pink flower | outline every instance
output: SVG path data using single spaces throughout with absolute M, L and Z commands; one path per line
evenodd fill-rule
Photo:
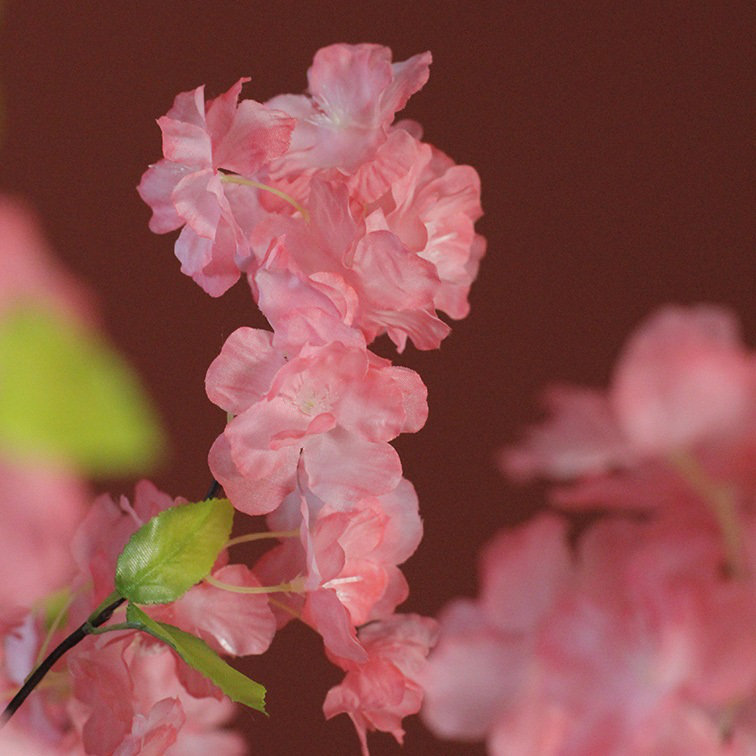
M 20 756 L 38 751 L 11 750 L 11 745 L 27 740 L 36 745 L 40 753 L 56 753 L 80 753 L 80 734 L 68 732 L 68 717 L 66 711 L 67 697 L 59 695 L 59 687 L 52 684 L 44 695 L 29 698 L 7 726 L 0 728 L 0 752 L 6 752 Z M 39 617 L 27 610 L 4 611 L 0 617 L 0 685 L 5 694 L 4 703 L 19 689 L 34 666 L 45 628 Z M 14 735 L 9 738 L 5 737 L 8 730 Z
M 201 582 L 173 603 L 149 608 L 149 613 L 158 620 L 169 623 L 200 637 L 219 652 L 238 656 L 263 653 L 268 648 L 275 632 L 275 621 L 265 595 L 246 594 L 223 590 Z M 77 532 L 73 542 L 73 550 L 82 574 L 92 583 L 92 603 L 96 604 L 112 591 L 117 558 L 133 532 L 155 515 L 180 502 L 161 492 L 150 481 L 142 480 L 136 484 L 133 507 L 123 495 L 117 503 L 105 494 L 96 500 Z M 226 564 L 227 554 L 222 552 L 212 574 L 222 582 L 242 586 L 260 586 L 259 581 L 249 569 L 239 564 Z
M 407 615 L 393 615 L 384 620 L 370 623 L 359 629 L 359 639 L 368 654 L 367 662 L 359 664 L 345 659 L 331 658 L 334 662 L 343 668 L 347 673 L 342 683 L 328 691 L 323 707 L 327 719 L 346 712 L 353 721 L 362 746 L 363 755 L 367 756 L 368 751 L 366 734 L 368 730 L 378 730 L 391 733 L 401 745 L 405 733 L 400 724 L 404 717 L 419 712 L 423 698 L 423 690 L 420 683 L 429 649 L 435 644 L 437 636 L 437 623 L 429 618 L 411 614 Z
M 304 470 L 298 470 L 298 487 L 268 519 L 270 526 L 277 530 L 300 530 L 300 540 L 289 539 L 264 555 L 254 569 L 267 584 L 281 584 L 300 577 L 303 581 L 303 595 L 289 595 L 277 599 L 288 611 L 279 614 L 279 622 L 283 624 L 296 615 L 320 633 L 329 652 L 343 658 L 365 661 L 365 652 L 357 642 L 354 627 L 387 616 L 408 596 L 407 584 L 397 566 L 411 556 L 422 537 L 422 527 L 417 509 L 417 497 L 411 484 L 404 479 L 391 494 L 363 499 L 352 509 L 344 511 L 319 499 L 307 486 Z
M 422 88 L 429 77 L 430 53 L 426 52 L 399 63 L 392 64 L 390 48 L 369 44 L 349 45 L 337 44 L 319 50 L 308 73 L 309 95 L 281 95 L 267 102 L 268 106 L 288 112 L 297 119 L 290 150 L 276 165 L 276 172 L 280 174 L 318 169 L 335 168 L 349 175 L 373 156 L 376 150 L 387 138 L 387 132 L 396 112 L 403 108 L 410 96 Z
M 510 474 L 526 477 L 537 474 L 567 479 L 590 473 L 600 473 L 616 467 L 626 467 L 654 457 L 666 459 L 676 454 L 726 444 L 752 436 L 753 420 L 756 416 L 756 373 L 753 357 L 739 341 L 735 316 L 721 308 L 703 305 L 687 308 L 669 306 L 648 319 L 630 339 L 622 354 L 607 393 L 580 389 L 558 389 L 547 395 L 553 417 L 530 432 L 521 446 L 505 451 L 501 463 Z
M 721 505 L 726 498 L 735 517 L 753 510 L 753 492 L 756 488 L 756 472 L 753 463 L 756 453 L 756 436 L 747 434 L 715 444 L 698 447 L 695 454 L 684 457 L 691 466 L 690 471 L 672 461 L 651 459 L 628 469 L 603 475 L 587 476 L 570 485 L 557 487 L 550 492 L 551 503 L 562 508 L 625 511 L 653 511 L 658 517 L 683 518 L 688 522 L 709 523 L 717 499 Z
M 390 185 L 389 191 L 370 206 L 366 220 L 370 229 L 384 228 L 396 234 L 409 251 L 434 265 L 438 281 L 433 292 L 433 303 L 436 309 L 444 311 L 454 318 L 465 318 L 470 308 L 467 299 L 470 286 L 477 274 L 479 262 L 485 251 L 485 240 L 474 232 L 474 223 L 482 214 L 480 203 L 480 182 L 477 172 L 471 166 L 457 165 L 442 152 L 427 144 L 421 143 L 402 130 L 398 130 L 409 164 L 408 169 Z
M 170 649 L 142 634 L 130 631 L 86 638 L 62 658 L 64 676 L 47 678 L 14 716 L 14 732 L 32 732 L 40 738 L 40 754 L 48 745 L 59 753 L 116 754 L 120 756 L 154 753 L 202 755 L 207 747 L 224 756 L 237 756 L 243 752 L 243 741 L 237 735 L 219 730 L 235 709 L 218 689 L 176 657 Z M 51 648 L 78 626 L 113 588 L 116 559 L 131 534 L 147 520 L 177 502 L 144 480 L 137 484 L 133 505 L 123 496 L 118 503 L 106 495 L 97 499 L 74 535 L 64 542 L 74 552 L 60 571 L 73 586 L 68 603 L 61 608 L 64 623 L 50 637 Z M 275 631 L 275 621 L 264 595 L 238 594 L 200 583 L 172 604 L 149 608 L 152 614 L 200 636 L 221 652 L 236 654 L 262 653 L 268 646 Z M 58 601 L 38 602 L 32 612 L 6 609 L 0 617 L 0 681 L 4 690 L 19 687 L 34 666 L 43 640 L 56 616 Z M 213 574 L 223 582 L 245 586 L 261 585 L 249 569 L 241 565 L 225 565 L 226 553 L 221 554 Z M 59 535 L 64 520 L 55 520 Z
M 247 341 L 247 358 L 236 347 L 221 353 L 208 370 L 207 387 L 209 397 L 224 409 L 238 413 L 225 429 L 225 442 L 216 442 L 209 459 L 216 479 L 242 495 L 248 492 L 239 481 L 258 482 L 253 501 L 237 500 L 231 492 L 232 503 L 247 513 L 271 512 L 295 486 L 295 471 L 301 453 L 311 488 L 321 498 L 346 508 L 365 496 L 385 494 L 397 486 L 402 473 L 397 454 L 387 442 L 402 432 L 413 432 L 422 427 L 427 416 L 426 389 L 414 371 L 394 366 L 364 350 L 336 342 L 320 347 L 307 346 L 277 371 L 266 394 L 257 400 L 248 392 L 237 392 L 224 376 L 239 375 L 249 361 L 268 360 L 271 352 L 247 331 L 234 337 L 234 345 Z
M 609 521 L 593 526 L 582 538 L 575 558 L 566 547 L 565 527 L 553 517 L 542 517 L 514 532 L 502 534 L 487 547 L 482 565 L 483 590 L 478 601 L 456 601 L 441 617 L 441 637 L 423 681 L 426 686 L 425 721 L 439 736 L 487 740 L 491 754 L 685 753 L 696 744 L 708 743 L 712 753 L 729 753 L 721 726 L 722 716 L 733 717 L 742 738 L 754 736 L 742 715 L 756 693 L 756 612 L 752 578 L 735 580 L 722 577 L 723 550 L 714 531 L 670 522 L 649 524 Z M 755 553 L 752 526 L 748 540 L 750 555 Z
M 143 176 L 138 189 L 141 197 L 154 210 L 149 226 L 155 233 L 165 233 L 184 226 L 176 245 L 176 254 L 182 264 L 182 272 L 191 276 L 211 295 L 220 296 L 239 278 L 239 267 L 250 255 L 247 233 L 238 222 L 256 205 L 249 187 L 235 187 L 230 192 L 223 180 L 223 171 L 252 178 L 270 161 L 286 152 L 294 122 L 287 115 L 248 99 L 236 105 L 242 85 L 247 79 L 241 79 L 227 92 L 204 105 L 204 86 L 178 95 L 171 110 L 158 120 L 163 136 L 163 151 L 165 158 L 149 168 Z M 240 190 L 241 207 L 235 213 L 233 193 Z
M 0 583 L 0 616 L 15 607 L 29 608 L 52 592 L 67 585 L 74 576 L 74 566 L 71 561 L 70 542 L 84 514 L 88 493 L 85 485 L 69 472 L 50 463 L 32 459 L 11 461 L 0 457 L 0 476 L 4 483 L 0 497 L 0 513 L 2 520 L 0 531 L 0 550 L 7 565 L 15 565 L 14 569 Z
M 91 584 L 93 607 L 112 592 L 117 558 L 132 534 L 151 518 L 176 503 L 173 498 L 158 490 L 150 481 L 143 480 L 136 483 L 133 507 L 126 496 L 119 497 L 118 502 L 106 494 L 99 496 L 94 502 L 80 524 L 70 545 L 72 553 L 83 581 Z
M 274 331 L 273 340 L 277 348 L 286 355 L 297 354 L 305 344 L 321 346 L 337 340 L 347 346 L 366 348 L 366 342 L 362 332 L 354 326 L 359 304 L 358 294 L 339 273 L 316 269 L 309 273 L 294 259 L 284 241 L 276 241 L 269 251 L 265 259 L 250 282 L 258 293 L 258 304 Z M 310 253 L 315 249 L 314 245 L 309 245 Z
M 240 756 L 244 751 L 243 739 L 236 734 L 221 729 L 231 717 L 235 707 L 226 699 L 216 701 L 215 692 L 193 691 L 191 696 L 181 680 L 183 664 L 170 649 L 133 632 L 88 638 L 66 654 L 56 676 L 50 677 L 29 698 L 0 733 L 0 748 L 3 754 L 22 756 L 29 754 L 81 754 L 129 756 L 152 753 L 200 756 L 209 745 L 221 756 Z M 0 660 L 2 667 L 0 678 L 4 689 L 19 687 L 34 663 L 45 629 L 33 614 L 28 614 L 23 623 L 4 632 Z M 77 620 L 54 636 L 59 640 L 76 626 Z
M 33 302 L 44 307 L 52 307 L 60 314 L 78 320 L 90 321 L 94 318 L 91 295 L 56 262 L 32 212 L 20 201 L 0 194 L 0 315 L 5 313 L 8 308 Z
M 0 748 L 6 756 L 27 756 L 32 753 L 36 756 L 64 756 L 68 754 L 81 754 L 80 744 L 65 745 L 47 743 L 40 734 L 30 731 L 26 731 L 14 721 L 9 721 L 0 731 Z
M 151 229 L 162 233 L 186 224 L 175 247 L 183 269 L 215 297 L 237 281 L 240 271 L 246 273 L 255 299 L 277 332 L 282 325 L 302 344 L 309 328 L 302 309 L 317 317 L 327 313 L 326 324 L 313 325 L 315 339 L 323 339 L 325 328 L 334 328 L 344 341 L 344 326 L 359 330 L 367 343 L 386 332 L 402 352 L 408 338 L 420 349 L 435 349 L 451 329 L 435 314 L 438 307 L 458 319 L 468 312 L 467 294 L 485 250 L 485 240 L 474 233 L 474 223 L 481 214 L 478 176 L 470 166 L 457 166 L 439 151 L 419 142 L 420 127 L 408 121 L 392 126 L 395 114 L 428 79 L 429 52 L 392 64 L 390 50 L 382 46 L 338 44 L 319 50 L 308 73 L 310 95 L 281 95 L 263 106 L 248 100 L 235 106 L 242 82 L 204 107 L 202 88 L 178 96 L 172 110 L 160 120 L 165 158 L 146 172 L 138 189 L 153 210 Z M 288 318 L 284 315 L 300 293 L 311 303 Z M 279 301 L 281 277 L 288 268 L 292 289 Z
M 234 707 L 227 699 L 220 701 L 210 698 L 197 699 L 187 693 L 177 677 L 177 665 L 182 664 L 166 646 L 142 641 L 141 635 L 130 634 L 114 640 L 104 636 L 94 641 L 87 650 L 73 650 L 69 665 L 74 683 L 75 703 L 74 718 L 81 722 L 83 746 L 88 754 L 131 756 L 147 753 L 183 754 L 200 753 L 211 744 L 220 756 L 240 756 L 244 751 L 243 740 L 237 734 L 218 730 L 232 715 Z
M 619 426 L 608 399 L 601 391 L 563 386 L 553 386 L 543 394 L 543 403 L 551 416 L 542 424 L 528 429 L 523 441 L 516 446 L 505 449 L 501 457 L 501 464 L 506 473 L 516 479 L 525 480 L 537 475 L 559 480 L 571 479 L 582 474 L 608 469 L 615 465 L 630 466 L 637 458 Z
M 663 310 L 632 336 L 617 365 L 610 398 L 622 430 L 638 452 L 653 454 L 691 446 L 699 442 L 731 436 L 741 431 L 753 419 L 756 402 L 756 362 L 743 346 L 735 316 L 721 308 L 702 305 L 689 309 L 669 307 Z
M 406 247 L 400 238 L 383 227 L 367 230 L 364 222 L 353 214 L 346 183 L 314 177 L 309 188 L 310 221 L 294 220 L 271 249 L 279 269 L 284 265 L 298 278 L 298 289 L 312 288 L 322 295 L 333 297 L 331 308 L 340 312 L 344 322 L 360 330 L 368 344 L 383 332 L 387 334 L 402 351 L 409 336 L 419 349 L 435 349 L 450 330 L 434 313 L 434 296 L 441 285 L 434 265 Z M 275 314 L 286 304 L 295 308 L 297 291 L 291 289 L 281 301 L 265 291 L 266 281 L 264 270 L 271 265 L 264 262 L 252 281 L 253 289 L 259 292 L 259 307 L 275 328 L 281 317 Z
M 169 604 L 150 609 L 150 615 L 162 622 L 172 624 L 203 639 L 218 652 L 236 656 L 264 653 L 271 644 L 276 628 L 276 622 L 265 594 L 244 594 L 221 589 L 204 582 L 192 587 L 179 599 Z M 248 567 L 241 564 L 230 564 L 213 571 L 211 577 L 224 583 L 244 587 L 260 587 L 260 582 Z
M 451 329 L 436 316 L 433 301 L 440 282 L 432 265 L 406 248 L 397 236 L 389 232 L 379 230 L 368 233 L 356 247 L 352 267 L 361 307 L 360 324 L 368 342 L 385 332 L 397 346 L 399 352 L 403 352 L 408 336 L 418 349 L 436 349 Z
M 543 517 L 516 531 L 503 532 L 487 547 L 481 560 L 482 596 L 480 602 L 457 598 L 440 615 L 441 634 L 422 681 L 426 691 L 422 717 L 430 729 L 441 737 L 468 740 L 482 740 L 495 726 L 500 711 L 505 710 L 525 691 L 536 637 L 534 632 L 570 582 L 572 569 L 570 555 L 565 543 L 565 524 L 555 518 Z

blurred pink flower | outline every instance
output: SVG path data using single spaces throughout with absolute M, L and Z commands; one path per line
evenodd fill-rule
M 427 686 L 423 717 L 434 732 L 446 738 L 486 739 L 491 754 L 678 753 L 729 753 L 728 737 L 736 734 L 741 741 L 756 744 L 756 731 L 743 716 L 756 692 L 756 609 L 753 578 L 736 580 L 722 576 L 723 550 L 715 532 L 668 521 L 646 524 L 610 520 L 593 525 L 580 540 L 576 556 L 569 554 L 564 523 L 551 516 L 542 516 L 525 526 L 499 535 L 484 551 L 480 600 L 456 600 L 441 616 L 441 637 L 422 682 Z M 751 526 L 748 541 L 751 555 L 756 549 Z
M 626 344 L 607 392 L 566 388 L 554 389 L 546 396 L 553 417 L 528 432 L 522 444 L 504 451 L 501 464 L 510 475 L 527 478 L 538 474 L 562 480 L 634 465 L 650 458 L 659 458 L 743 439 L 753 432 L 756 415 L 756 360 L 740 341 L 735 316 L 723 308 L 701 305 L 694 307 L 666 307 L 644 322 Z
M 53 309 L 57 314 L 80 321 L 91 321 L 95 318 L 92 294 L 61 266 L 54 257 L 40 229 L 39 222 L 29 208 L 19 200 L 0 194 L 0 317 L 11 307 L 32 303 L 39 306 Z
M 0 495 L 0 513 L 2 520 L 0 531 L 0 552 L 6 565 L 13 565 L 13 570 L 0 583 L 0 618 L 15 607 L 28 609 L 53 592 L 68 585 L 73 578 L 75 570 L 71 558 L 70 543 L 85 512 L 89 494 L 87 486 L 69 471 L 51 464 L 48 460 L 41 462 L 36 459 L 8 460 L 0 456 L 0 476 L 4 483 Z
M 236 734 L 218 729 L 233 715 L 234 705 L 213 685 L 193 671 L 167 647 L 133 630 L 86 638 L 67 653 L 56 669 L 66 674 L 49 676 L 13 717 L 13 741 L 22 742 L 30 731 L 39 741 L 39 752 L 107 754 L 122 756 L 153 753 L 202 755 L 208 746 L 221 756 L 240 756 L 244 751 L 243 740 Z M 40 602 L 26 609 L 4 607 L 0 619 L 0 682 L 5 691 L 19 687 L 35 664 L 44 636 L 50 632 L 48 651 L 75 629 L 112 590 L 117 557 L 130 536 L 154 515 L 179 502 L 161 492 L 149 481 L 138 482 L 132 505 L 125 496 L 116 501 L 106 495 L 97 498 L 74 534 L 65 533 L 66 519 L 53 519 L 62 548 L 70 550 L 62 566 L 47 563 L 58 555 L 53 547 L 42 557 L 24 557 L 24 564 L 47 564 L 71 587 L 69 599 L 64 598 L 57 621 L 49 614 L 58 604 Z M 265 595 L 237 594 L 199 583 L 173 604 L 150 607 L 150 614 L 200 636 L 220 652 L 238 655 L 264 652 L 275 634 L 275 621 Z M 225 564 L 227 557 L 224 551 L 212 572 L 220 581 L 243 586 L 261 585 L 247 566 Z M 44 476 L 35 485 L 46 485 Z

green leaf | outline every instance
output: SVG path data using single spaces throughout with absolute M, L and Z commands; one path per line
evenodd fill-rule
M 115 585 L 121 596 L 140 604 L 168 603 L 175 600 L 209 573 L 219 553 L 230 537 L 234 509 L 227 499 L 211 499 L 193 503 L 178 505 L 165 510 L 150 520 L 132 535 L 117 561 Z
M 129 604 L 126 613 L 127 621 L 170 646 L 184 661 L 207 677 L 216 685 L 232 700 L 265 713 L 265 687 L 242 674 L 225 662 L 202 640 L 172 625 L 155 621 L 133 604 Z
M 94 332 L 46 310 L 24 306 L 15 309 L 0 321 L 0 449 L 15 455 L 44 456 L 62 460 L 91 475 L 118 476 L 145 471 L 155 460 L 162 445 L 162 437 L 150 406 L 134 374 L 125 362 Z

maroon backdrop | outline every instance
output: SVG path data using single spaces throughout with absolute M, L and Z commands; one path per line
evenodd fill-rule
M 751 251 L 754 192 L 749 179 L 753 55 L 749 37 L 755 25 L 749 3 L 526 3 L 398 2 L 242 2 L 232 0 L 119 3 L 9 0 L 5 4 L 0 46 L 6 121 L 0 163 L 0 189 L 27 196 L 42 215 L 47 234 L 66 263 L 98 292 L 110 335 L 142 373 L 172 438 L 171 455 L 154 479 L 175 496 L 201 497 L 208 483 L 206 451 L 222 427 L 223 415 L 203 396 L 204 371 L 229 333 L 241 324 L 263 325 L 242 285 L 215 301 L 179 273 L 171 236 L 156 237 L 147 230 L 148 213 L 134 189 L 144 168 L 160 155 L 160 135 L 154 120 L 168 109 L 175 94 L 204 82 L 214 96 L 244 74 L 253 77 L 246 94 L 260 100 L 305 88 L 305 72 L 315 50 L 328 43 L 374 41 L 391 46 L 398 60 L 429 48 L 434 56 L 430 82 L 404 113 L 424 123 L 426 139 L 480 171 L 486 215 L 479 225 L 490 248 L 472 295 L 472 312 L 435 353 L 408 351 L 397 360 L 418 370 L 429 387 L 431 416 L 423 432 L 398 441 L 406 473 L 418 489 L 427 534 L 418 552 L 405 567 L 413 593 L 403 609 L 434 615 L 451 596 L 475 592 L 475 553 L 496 528 L 524 520 L 542 502 L 541 491 L 507 486 L 493 464 L 493 452 L 536 416 L 536 391 L 551 379 L 602 385 L 624 338 L 640 318 L 664 302 L 722 301 L 738 309 L 751 342 L 756 331 Z M 277 637 L 271 651 L 243 668 L 268 685 L 270 717 L 240 716 L 255 753 L 355 754 L 358 745 L 346 716 L 325 724 L 320 709 L 324 693 L 341 675 L 325 662 L 318 638 L 302 628 L 289 627 Z M 409 722 L 405 754 L 482 754 L 480 746 L 436 743 L 416 720 Z M 374 755 L 399 753 L 391 738 L 377 734 L 371 742 Z M 117 490 L 130 491 L 130 482 L 118 482 Z

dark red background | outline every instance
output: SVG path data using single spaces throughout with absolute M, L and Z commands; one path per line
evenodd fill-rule
M 43 216 L 46 231 L 65 262 L 98 292 L 109 332 L 141 372 L 170 432 L 173 453 L 154 479 L 171 494 L 200 497 L 208 485 L 206 451 L 222 427 L 223 415 L 204 398 L 203 374 L 227 335 L 241 324 L 262 325 L 242 285 L 215 301 L 179 272 L 171 236 L 157 237 L 147 231 L 149 212 L 133 190 L 144 168 L 160 155 L 160 135 L 154 120 L 168 109 L 176 93 L 204 83 L 215 96 L 244 74 L 253 78 L 245 93 L 258 100 L 304 89 L 306 69 L 316 48 L 330 43 L 372 41 L 391 45 L 398 60 L 429 48 L 434 56 L 430 82 L 404 113 L 424 123 L 426 139 L 481 171 L 485 216 L 479 226 L 490 246 L 472 295 L 472 311 L 436 353 L 409 350 L 397 360 L 418 370 L 429 386 L 431 415 L 423 432 L 398 441 L 407 475 L 418 488 L 426 531 L 424 542 L 405 568 L 413 592 L 404 610 L 433 614 L 453 595 L 475 592 L 475 552 L 497 527 L 524 520 L 541 501 L 541 492 L 508 487 L 494 468 L 493 452 L 536 416 L 535 393 L 550 379 L 603 385 L 622 341 L 638 320 L 663 302 L 723 301 L 739 311 L 752 342 L 756 329 L 752 235 L 753 18 L 750 3 L 568 3 L 356 2 L 72 2 L 15 0 L 6 3 L 0 41 L 6 124 L 0 162 L 0 189 L 25 195 Z M 317 637 L 292 626 L 278 636 L 270 653 L 243 666 L 269 687 L 270 719 L 246 714 L 241 720 L 256 754 L 338 754 L 357 752 L 357 743 L 346 716 L 324 724 L 320 710 L 323 695 L 341 676 L 325 662 Z M 406 755 L 482 753 L 474 746 L 435 743 L 416 720 L 408 722 Z M 390 737 L 372 737 L 373 754 L 398 753 Z

